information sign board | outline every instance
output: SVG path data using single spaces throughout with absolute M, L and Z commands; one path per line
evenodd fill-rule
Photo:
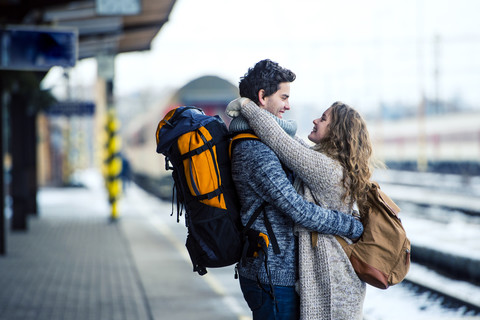
M 78 34 L 75 28 L 60 28 L 29 26 L 8 26 L 4 28 L 0 28 L 0 69 L 20 70 L 47 71 L 53 66 L 71 67 L 75 66 L 78 54 Z
M 136 15 L 141 13 L 141 0 L 96 0 L 96 7 L 98 15 Z

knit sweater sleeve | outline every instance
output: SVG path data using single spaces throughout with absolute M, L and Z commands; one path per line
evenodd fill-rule
M 284 164 L 295 172 L 306 184 L 313 192 L 320 193 L 324 190 L 329 188 L 333 181 L 337 181 L 339 177 L 332 177 L 332 174 L 342 174 L 341 170 L 333 170 L 339 168 L 337 162 L 323 154 L 317 151 L 311 149 L 305 144 L 289 136 L 268 112 L 260 108 L 254 102 L 250 102 L 241 107 L 241 113 L 248 121 L 251 127 L 264 143 L 274 150 Z
M 361 223 L 350 215 L 336 211 L 323 208 L 305 200 L 297 193 L 288 179 L 285 173 L 281 168 L 281 163 L 275 155 L 272 150 L 260 141 L 246 141 L 241 143 L 236 148 L 232 170 L 237 177 L 241 177 L 241 180 L 257 193 L 258 197 L 277 208 L 277 210 L 290 217 L 294 222 L 307 228 L 321 233 L 342 235 L 351 238 L 359 237 L 363 231 L 363 227 Z M 242 147 L 249 146 L 249 148 L 242 149 Z

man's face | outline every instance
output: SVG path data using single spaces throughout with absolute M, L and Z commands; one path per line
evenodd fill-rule
M 290 92 L 290 82 L 283 82 L 279 84 L 279 89 L 273 94 L 267 97 L 264 97 L 263 104 L 262 101 L 260 107 L 268 111 L 273 114 L 279 118 L 282 118 L 283 113 L 288 110 L 290 110 L 289 100 Z

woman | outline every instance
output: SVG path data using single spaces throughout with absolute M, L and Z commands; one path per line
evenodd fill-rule
M 240 98 L 231 102 L 227 111 L 240 110 L 260 139 L 276 152 L 282 162 L 296 173 L 295 185 L 304 198 L 327 208 L 353 214 L 355 204 L 360 208 L 365 205 L 369 181 L 371 176 L 370 163 L 372 149 L 365 122 L 357 112 L 346 104 L 337 101 L 323 113 L 322 117 L 313 121 L 314 127 L 308 137 L 316 146 L 310 147 L 297 138 L 292 138 L 283 131 L 270 113 L 260 108 L 256 104 L 245 98 Z M 331 235 L 315 234 L 297 225 L 296 230 L 299 237 L 299 286 L 301 319 L 362 319 L 362 311 L 366 288 L 365 283 L 359 279 L 337 239 Z

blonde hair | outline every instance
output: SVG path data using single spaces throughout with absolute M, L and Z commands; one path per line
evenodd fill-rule
M 373 168 L 377 164 L 372 161 L 372 147 L 367 127 L 365 122 L 359 113 L 348 105 L 341 102 L 334 102 L 330 108 L 330 121 L 327 134 L 320 143 L 315 146 L 314 149 L 325 154 L 334 159 L 340 162 L 344 169 L 344 173 L 342 181 L 346 191 L 342 198 L 343 202 L 349 199 L 351 205 L 356 202 L 359 209 L 365 208 L 367 200 L 367 192 L 370 187 L 370 180 Z

